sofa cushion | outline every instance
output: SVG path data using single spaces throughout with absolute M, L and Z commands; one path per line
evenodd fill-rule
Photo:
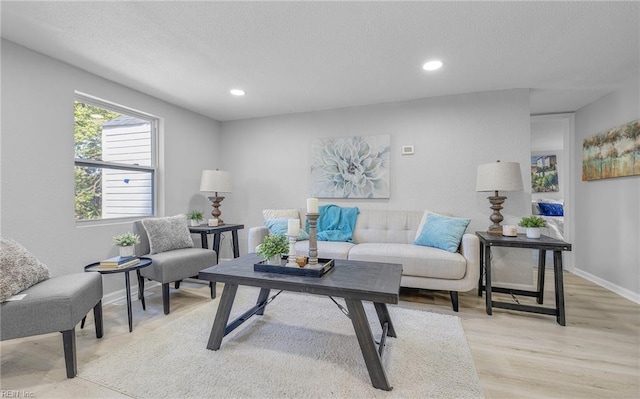
M 427 246 L 443 249 L 452 252 L 456 252 L 460 244 L 463 235 L 470 221 L 468 218 L 456 218 L 444 216 L 436 214 L 429 214 L 422 230 L 414 243 L 418 245 Z
M 356 222 L 353 236 L 355 243 L 376 243 L 381 242 L 410 244 L 414 242 L 418 226 L 423 213 L 420 211 L 392 211 L 370 210 L 361 210 Z
M 266 209 L 262 211 L 264 221 L 281 218 L 294 219 L 300 219 L 300 215 L 298 209 Z
M 287 236 L 288 228 L 288 222 L 289 218 L 275 218 L 273 219 L 265 220 L 265 225 L 269 230 L 271 234 L 283 235 Z M 301 228 L 297 237 L 297 241 L 309 240 L 309 234 Z M 290 219 L 298 220 L 298 224 L 300 224 L 299 218 L 292 218 Z
M 347 242 L 327 241 L 317 241 L 318 256 L 319 258 L 332 259 L 348 259 L 349 251 L 357 245 Z M 296 242 L 296 255 L 308 256 L 309 246 L 309 241 L 302 241 L 300 242 Z
M 189 229 L 186 215 L 181 214 L 176 216 L 157 218 L 145 219 L 141 221 L 148 237 L 150 248 L 150 254 L 154 254 L 184 248 L 190 248 L 194 246 Z
M 467 263 L 464 257 L 458 252 L 453 253 L 436 248 L 409 244 L 387 243 L 365 243 L 356 245 L 350 251 L 347 259 L 376 262 L 399 263 L 403 265 L 403 275 L 410 276 L 457 280 L 465 276 L 467 268 Z
M 0 302 L 3 302 L 12 296 L 38 283 L 51 277 L 49 269 L 43 264 L 25 248 L 13 240 L 6 238 L 1 238 L 0 247 Z

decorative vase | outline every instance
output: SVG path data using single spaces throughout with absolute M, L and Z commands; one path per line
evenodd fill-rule
M 526 229 L 526 236 L 529 238 L 540 238 L 540 228 L 538 227 L 529 227 L 527 228 Z
M 134 256 L 134 250 L 135 246 L 133 245 L 129 245 L 131 246 L 119 246 L 119 254 L 121 257 L 125 257 Z
M 272 256 L 267 259 L 266 258 L 266 263 L 272 265 L 281 265 L 281 261 L 282 257 L 281 254 L 277 254 Z

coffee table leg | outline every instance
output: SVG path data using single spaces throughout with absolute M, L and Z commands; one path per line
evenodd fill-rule
M 258 304 L 262 303 L 268 299 L 270 293 L 270 289 L 262 288 L 261 288 L 258 299 L 256 303 L 257 304 Z M 255 313 L 262 316 L 264 313 L 265 307 L 260 308 L 260 310 Z
M 373 338 L 372 332 L 370 327 L 361 301 L 349 298 L 345 298 L 346 303 L 355 332 L 373 385 L 376 388 L 389 391 L 392 389 L 389 383 L 385 372 Z
M 217 350 L 220 348 L 222 340 L 225 334 L 225 330 L 228 322 L 230 313 L 235 297 L 238 288 L 237 284 L 224 283 L 225 284 L 221 298 L 216 314 L 207 346 L 207 349 L 213 350 Z
M 374 303 L 375 308 L 381 325 L 384 329 L 384 324 L 388 322 L 388 329 L 387 336 L 396 337 L 396 333 L 387 308 L 385 303 Z

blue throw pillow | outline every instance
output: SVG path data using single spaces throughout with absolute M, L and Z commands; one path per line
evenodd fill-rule
M 563 216 L 563 205 L 558 203 L 547 203 L 541 202 L 538 204 L 542 215 L 547 216 Z
M 273 234 L 283 235 L 287 236 L 288 226 L 288 218 L 277 218 L 275 219 L 271 219 L 264 222 L 265 226 L 269 229 L 270 233 Z M 308 233 L 301 228 L 296 241 L 301 241 L 310 239 Z
M 468 218 L 460 218 L 448 217 L 436 214 L 429 214 L 422 230 L 414 242 L 417 245 L 428 246 L 442 249 L 451 252 L 456 252 L 460 244 L 463 235 L 470 221 Z

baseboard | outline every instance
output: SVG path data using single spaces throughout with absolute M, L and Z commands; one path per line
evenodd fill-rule
M 102 301 L 103 305 L 113 303 L 122 300 L 126 299 L 126 289 L 123 289 L 104 295 Z M 138 284 L 131 286 L 131 292 L 132 300 L 137 300 L 138 296 Z M 160 283 L 153 281 L 146 281 L 144 286 L 146 290 L 160 285 Z
M 589 273 L 584 271 L 577 268 L 573 268 L 572 273 L 584 278 L 589 281 L 594 283 L 638 304 L 640 304 L 640 294 L 631 291 L 627 289 L 614 284 Z

